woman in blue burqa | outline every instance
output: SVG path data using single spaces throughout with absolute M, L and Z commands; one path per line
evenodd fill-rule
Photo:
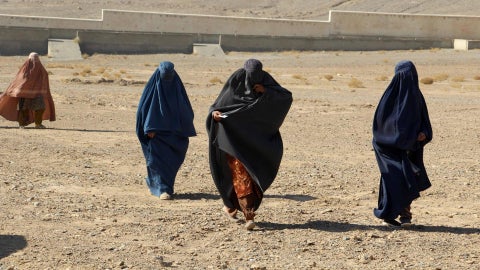
M 224 203 L 223 212 L 232 220 L 239 221 L 236 215 L 237 210 L 243 212 L 246 221 L 245 226 L 249 231 L 255 227 L 254 218 L 255 212 L 260 205 L 264 193 L 275 179 L 283 154 L 283 143 L 279 130 L 288 112 L 292 102 L 291 92 L 279 85 L 269 73 L 263 71 L 261 62 L 255 59 L 250 59 L 245 62 L 244 66 L 233 73 L 227 81 L 216 100 L 210 108 L 206 123 L 209 137 L 209 158 L 212 177 Z
M 174 69 L 174 64 L 170 62 L 166 61 L 161 63 L 150 78 L 143 91 L 138 107 L 136 123 L 136 131 L 146 161 L 147 171 L 146 182 L 152 195 L 158 196 L 163 200 L 167 200 L 171 199 L 174 192 L 174 184 L 177 173 L 185 158 L 189 143 L 189 137 L 197 135 L 193 124 L 194 114 L 183 84 L 179 76 Z
M 383 95 L 375 112 L 373 124 L 373 146 L 381 175 L 378 202 L 378 207 L 374 209 L 374 215 L 389 225 L 398 226 L 411 224 L 412 215 L 410 209 L 411 202 L 420 196 L 420 192 L 425 190 L 431 186 L 423 161 L 424 146 L 432 140 L 432 130 L 425 100 L 419 88 L 418 77 L 414 64 L 410 61 L 400 61 L 395 68 L 395 75 Z M 400 216 L 400 223 L 396 220 Z

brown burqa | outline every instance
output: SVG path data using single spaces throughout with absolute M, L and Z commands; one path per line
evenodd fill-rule
M 54 102 L 50 92 L 48 74 L 46 70 L 39 60 L 38 54 L 35 53 L 31 53 L 18 72 L 16 76 L 5 92 L 0 95 L 0 115 L 6 119 L 12 121 L 18 121 L 18 103 L 21 98 L 32 99 L 42 96 L 45 104 L 45 110 L 41 119 L 45 120 L 56 121 Z M 29 111 L 25 120 L 27 125 L 34 122 L 34 111 Z

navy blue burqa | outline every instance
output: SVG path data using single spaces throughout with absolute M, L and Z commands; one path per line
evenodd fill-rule
M 409 61 L 402 61 L 397 64 L 394 77 L 384 93 L 375 112 L 373 124 L 373 145 L 377 161 L 381 174 L 378 203 L 378 207 L 374 209 L 375 216 L 382 219 L 396 219 L 401 211 L 410 205 L 412 201 L 420 196 L 420 192 L 431 186 L 423 161 L 423 150 L 425 145 L 432 140 L 432 130 L 425 101 L 418 84 L 418 76 L 414 64 Z M 425 141 L 417 141 L 418 136 L 421 131 L 426 135 Z
M 236 197 L 232 181 L 232 175 L 227 163 L 226 153 L 238 159 L 245 167 L 263 194 L 273 182 L 277 174 L 283 154 L 283 143 L 279 129 L 290 108 L 292 101 L 291 92 L 279 85 L 272 76 L 263 70 L 256 74 L 248 73 L 242 68 L 233 73 L 224 86 L 216 100 L 210 108 L 206 123 L 209 139 L 209 157 L 211 173 L 215 184 L 225 205 L 230 208 L 236 208 L 234 201 Z M 226 117 L 217 122 L 212 117 L 212 111 L 220 111 Z M 262 94 L 256 93 L 252 88 L 256 83 L 263 85 L 266 91 Z M 255 202 L 254 210 L 258 209 L 261 199 Z
M 196 135 L 193 123 L 194 114 L 192 108 L 181 79 L 175 71 L 173 63 L 169 62 L 162 62 L 152 75 L 145 87 L 138 106 L 136 125 L 136 133 L 141 145 L 146 162 L 148 177 L 147 175 L 146 182 L 152 194 L 158 196 L 165 192 L 171 195 L 174 191 L 174 183 L 176 175 L 185 158 L 189 142 L 189 137 Z M 155 136 L 151 139 L 146 135 L 150 132 L 155 132 Z

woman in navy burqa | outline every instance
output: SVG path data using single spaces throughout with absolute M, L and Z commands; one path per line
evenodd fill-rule
M 160 64 L 151 77 L 145 87 L 139 103 L 136 122 L 136 131 L 146 161 L 147 171 L 146 182 L 152 195 L 158 196 L 163 200 L 167 200 L 171 199 L 174 192 L 174 184 L 177 173 L 185 158 L 189 143 L 189 137 L 197 135 L 193 124 L 194 114 L 183 84 L 180 78 L 174 69 L 174 64 L 170 62 L 166 61 Z
M 213 179 L 224 203 L 223 212 L 231 219 L 238 222 L 237 210 L 243 212 L 246 221 L 245 226 L 249 231 L 255 227 L 254 218 L 255 212 L 260 205 L 264 193 L 274 180 L 278 171 L 283 153 L 283 143 L 279 130 L 288 112 L 292 102 L 291 92 L 279 85 L 268 72 L 263 71 L 261 62 L 255 59 L 250 59 L 245 62 L 244 66 L 233 73 L 227 81 L 216 100 L 210 108 L 206 123 L 209 137 L 209 158 L 211 171 Z
M 378 207 L 374 209 L 374 215 L 378 218 L 382 219 L 389 225 L 398 226 L 411 224 L 412 215 L 410 209 L 411 202 L 420 196 L 420 192 L 425 190 L 431 186 L 423 161 L 423 154 L 424 146 L 432 140 L 432 130 L 425 100 L 419 88 L 418 77 L 414 64 L 410 61 L 400 61 L 395 68 L 395 75 L 383 95 L 375 112 L 373 124 L 373 145 L 377 161 L 381 174 L 378 203 Z M 396 220 L 400 216 L 400 223 Z

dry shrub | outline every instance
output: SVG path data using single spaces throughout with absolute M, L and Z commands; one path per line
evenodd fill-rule
M 72 73 L 73 76 L 78 76 L 80 74 L 77 72 Z
M 80 76 L 86 77 L 92 75 L 92 71 L 90 67 L 86 66 L 83 66 L 81 71 L 79 73 Z
M 430 85 L 428 84 L 433 84 L 434 80 L 433 78 L 427 77 L 423 77 L 425 78 L 421 78 L 420 82 L 423 84 Z
M 457 88 L 458 89 L 462 88 L 462 84 L 461 84 L 457 82 L 453 82 L 449 84 L 451 85 L 450 86 L 453 88 Z
M 106 68 L 102 67 L 98 68 L 96 71 L 96 73 L 101 74 L 103 74 L 106 70 Z
M 105 71 L 102 75 L 102 77 L 107 79 L 108 80 L 113 80 L 115 77 L 109 73 Z
M 476 75 L 472 78 L 475 80 L 480 80 L 480 75 Z
M 433 79 L 435 80 L 433 81 L 442 81 L 446 80 L 449 76 L 448 74 L 442 73 L 443 74 L 439 74 L 435 75 Z
M 66 64 L 60 63 L 48 63 L 46 66 L 46 68 L 64 68 L 73 69 L 74 67 L 74 66 Z
M 289 51 L 282 51 L 281 54 L 290 55 L 296 55 L 298 56 L 300 52 L 301 51 L 295 50 L 291 50 Z
M 302 80 L 307 80 L 301 75 L 295 74 L 291 76 L 295 79 Z
M 440 48 L 432 48 L 431 47 L 430 52 L 436 52 L 440 51 Z
M 119 72 L 122 74 L 125 74 L 127 71 L 123 69 L 122 68 Z
M 82 58 L 85 59 L 89 58 L 90 56 L 88 54 L 84 53 L 83 55 L 82 53 Z
M 363 83 L 359 80 L 355 78 L 352 78 L 348 84 L 349 87 L 354 88 L 364 88 L 364 87 Z
M 215 77 L 209 80 L 209 82 L 213 84 L 222 84 L 222 81 L 217 77 Z
M 325 77 L 324 78 L 329 81 L 331 81 L 333 78 L 333 76 L 328 74 L 323 76 Z
M 144 66 L 148 67 L 153 65 L 149 63 L 144 63 Z
M 379 81 L 387 81 L 388 79 L 388 77 L 384 75 L 383 75 L 376 77 L 376 80 Z
M 462 82 L 466 79 L 462 76 L 455 76 L 457 77 L 452 77 L 452 81 L 455 82 Z

